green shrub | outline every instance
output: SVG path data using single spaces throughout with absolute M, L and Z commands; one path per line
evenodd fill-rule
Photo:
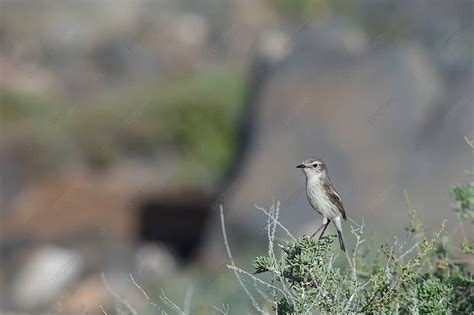
M 407 198 L 410 225 L 407 229 L 412 241 L 408 249 L 396 242 L 392 244 L 384 244 L 371 259 L 364 253 L 363 224 L 351 229 L 357 241 L 354 251 L 346 254 L 349 268 L 336 268 L 334 262 L 338 255 L 342 254 L 331 249 L 335 236 L 327 236 L 318 241 L 305 236 L 282 245 L 278 256 L 273 249 L 273 245 L 278 213 L 278 206 L 267 213 L 271 220 L 267 226 L 270 246 L 268 256 L 255 257 L 254 264 L 255 274 L 270 274 L 270 281 L 266 284 L 273 310 L 278 314 L 328 313 L 409 314 L 415 313 L 424 314 L 468 314 L 474 312 L 474 280 L 465 263 L 459 260 L 454 260 L 445 241 L 444 222 L 440 230 L 427 238 Z M 451 192 L 456 205 L 455 209 L 461 218 L 472 218 L 473 210 L 473 183 L 463 185 L 456 185 Z M 472 255 L 472 243 L 465 239 L 460 246 L 464 253 Z M 255 283 L 266 283 L 259 278 L 254 278 Z
M 200 71 L 190 76 L 154 82 L 146 86 L 134 87 L 124 87 L 118 96 L 87 97 L 80 103 L 71 104 L 68 100 L 45 96 L 33 95 L 1 88 L 0 119 L 5 134 L 17 134 L 21 145 L 31 147 L 42 154 L 29 154 L 27 158 L 36 162 L 39 155 L 46 160 L 48 164 L 32 164 L 36 167 L 49 171 L 58 166 L 69 166 L 81 163 L 95 170 L 108 169 L 121 162 L 133 159 L 149 162 L 166 152 L 178 158 L 182 163 L 176 169 L 175 182 L 177 186 L 184 186 L 193 188 L 216 185 L 232 164 L 239 135 L 238 128 L 244 112 L 243 100 L 245 89 L 245 82 L 241 72 L 231 69 L 218 68 Z

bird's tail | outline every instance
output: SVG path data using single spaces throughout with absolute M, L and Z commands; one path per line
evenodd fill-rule
M 344 252 L 346 251 L 343 238 L 342 232 L 338 229 L 337 230 L 338 236 L 341 250 Z
M 342 226 L 340 217 L 338 217 L 334 219 L 334 223 L 337 231 L 340 245 L 341 250 L 344 252 L 346 251 L 345 248 L 342 232 Z

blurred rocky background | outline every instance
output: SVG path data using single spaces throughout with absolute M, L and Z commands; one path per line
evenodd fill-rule
M 247 258 L 265 245 L 265 217 L 254 205 L 268 206 L 280 200 L 281 221 L 296 234 L 311 233 L 321 224 L 306 202 L 303 175 L 294 167 L 309 155 L 324 158 L 352 220 L 364 220 L 376 240 L 403 236 L 407 218 L 403 194 L 405 189 L 425 228 L 437 228 L 444 217 L 454 238 L 460 233 L 455 216 L 450 209 L 449 186 L 471 180 L 467 172 L 473 171 L 473 2 L 468 0 L 359 1 L 291 0 L 221 1 L 214 0 L 100 1 L 30 1 L 1 0 L 0 41 L 0 213 L 1 217 L 0 236 L 0 312 L 8 314 L 124 314 L 133 309 L 141 315 L 174 311 L 168 299 L 193 314 L 212 314 L 231 306 L 230 313 L 243 313 L 252 310 L 228 269 L 218 218 L 218 206 L 223 203 L 234 257 L 243 265 L 251 263 Z

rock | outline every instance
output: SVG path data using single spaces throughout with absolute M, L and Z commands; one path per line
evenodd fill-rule
M 433 61 L 426 48 L 414 41 L 394 42 L 389 33 L 366 45 L 362 34 L 352 35 L 339 27 L 337 32 L 318 26 L 303 26 L 292 38 L 295 42 L 292 52 L 269 72 L 259 98 L 254 105 L 258 110 L 254 143 L 249 154 L 248 162 L 224 204 L 228 224 L 241 225 L 254 232 L 260 230 L 266 223 L 265 215 L 254 208 L 254 204 L 269 207 L 274 199 L 281 201 L 280 220 L 294 232 L 306 222 L 321 219 L 308 205 L 304 191 L 299 188 L 304 182 L 304 176 L 294 167 L 308 156 L 318 156 L 326 161 L 331 177 L 343 200 L 350 217 L 360 222 L 361 217 L 370 218 L 369 226 L 401 230 L 406 222 L 406 214 L 403 204 L 403 188 L 409 188 L 410 195 L 422 197 L 424 211 L 429 212 L 430 219 L 439 223 L 445 214 L 441 196 L 446 196 L 455 177 L 460 177 L 459 165 L 469 166 L 465 142 L 461 137 L 451 146 L 452 150 L 440 150 L 447 142 L 439 143 L 434 157 L 420 158 L 424 153 L 414 151 L 417 135 L 436 103 L 447 91 L 438 67 Z M 458 110 L 454 107 L 450 127 L 442 132 L 449 133 L 469 120 L 467 104 L 461 103 Z M 428 170 L 427 161 L 435 162 L 433 171 L 418 173 L 423 169 Z M 389 214 L 390 220 L 383 220 Z M 450 161 L 458 161 L 456 166 Z M 349 47 L 340 43 L 349 43 Z M 418 172 L 415 178 L 412 172 Z
M 5 227 L 0 232 L 2 244 L 7 244 L 16 240 L 25 238 L 29 241 L 40 241 L 53 242 L 63 240 L 73 236 L 77 238 L 80 234 L 90 237 L 96 235 L 103 238 L 117 238 L 128 241 L 134 238 L 136 234 L 134 220 L 127 204 L 132 198 L 134 191 L 130 191 L 130 187 L 138 188 L 121 179 L 114 179 L 94 176 L 87 172 L 79 171 L 71 171 L 69 174 L 43 180 L 25 189 L 13 199 L 10 214 L 4 217 Z
M 81 255 L 77 252 L 64 248 L 53 246 L 47 246 L 37 250 L 21 269 L 18 276 L 14 280 L 12 292 L 13 292 L 13 301 L 18 307 L 25 308 L 31 308 L 45 306 L 68 286 L 78 278 L 83 269 L 83 261 Z
M 175 35 L 178 41 L 182 44 L 188 46 L 200 46 L 204 44 L 208 39 L 209 27 L 205 18 L 197 14 L 187 13 L 189 14 L 182 14 L 177 17 L 176 23 L 173 28 L 175 31 Z
M 175 271 L 177 266 L 177 263 L 174 257 L 167 249 L 156 244 L 149 243 L 140 246 L 137 250 L 135 254 L 135 268 L 136 272 L 141 278 L 146 279 L 155 279 L 160 276 L 164 276 L 169 275 Z

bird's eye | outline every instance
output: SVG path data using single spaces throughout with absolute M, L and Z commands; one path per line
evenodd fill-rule
M 316 163 L 312 165 L 315 167 L 318 167 L 318 163 Z

